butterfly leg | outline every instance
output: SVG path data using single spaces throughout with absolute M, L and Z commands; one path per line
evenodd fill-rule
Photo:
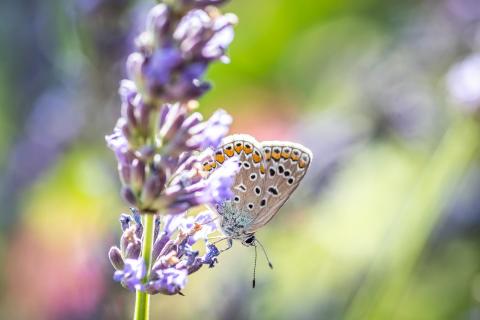
M 227 241 L 227 247 L 221 250 L 221 252 L 223 252 L 228 250 L 232 248 L 233 244 L 233 240 L 232 238 L 228 238 Z

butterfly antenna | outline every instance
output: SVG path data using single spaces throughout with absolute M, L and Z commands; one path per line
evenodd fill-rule
M 261 243 L 261 242 L 257 240 L 259 239 L 255 239 L 256 243 L 258 243 L 260 246 L 264 254 L 270 268 L 273 269 L 273 265 L 270 260 L 265 249 Z M 255 247 L 256 249 L 256 246 Z
M 252 288 L 255 288 L 256 280 L 256 271 L 257 255 L 257 248 L 255 245 L 255 251 L 254 264 L 253 273 Z

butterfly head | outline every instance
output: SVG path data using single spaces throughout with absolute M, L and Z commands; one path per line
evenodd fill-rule
M 256 239 L 254 235 L 252 234 L 250 235 L 246 235 L 246 237 L 242 240 L 242 244 L 245 246 L 249 247 L 252 246 L 256 246 Z

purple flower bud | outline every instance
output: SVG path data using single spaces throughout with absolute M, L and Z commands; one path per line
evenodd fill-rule
M 136 95 L 137 95 L 137 91 L 135 83 L 133 81 L 123 79 L 120 83 L 119 92 L 122 102 L 127 103 L 131 103 Z
M 227 0 L 181 0 L 182 5 L 187 7 L 191 7 L 202 8 L 209 6 L 219 6 L 229 1 Z
M 154 225 L 155 223 L 154 228 L 154 234 L 153 238 L 154 240 L 157 239 L 160 229 L 161 221 L 159 216 L 156 216 L 155 218 Z
M 153 245 L 152 254 L 152 260 L 155 261 L 159 256 L 161 252 L 166 244 L 170 239 L 170 237 L 165 233 L 161 236 L 156 238 L 156 239 Z
M 124 118 L 120 118 L 117 122 L 117 124 L 114 130 L 113 134 L 109 135 L 105 137 L 108 147 L 114 152 L 116 156 L 118 161 L 123 165 L 129 165 L 133 159 L 133 152 L 129 151 L 128 141 L 121 129 L 124 126 L 126 126 L 126 122 Z
M 144 206 L 148 206 L 158 198 L 163 190 L 166 180 L 166 176 L 162 169 L 156 172 L 152 172 L 146 181 L 141 194 L 141 201 Z
M 222 167 L 216 170 L 209 176 L 208 181 L 208 188 L 206 193 L 210 198 L 205 202 L 214 203 L 218 203 L 225 200 L 233 197 L 233 192 L 231 191 L 231 187 L 234 181 L 236 172 L 238 172 L 239 168 L 238 164 L 238 160 L 234 159 L 230 159 L 226 161 Z
M 147 28 L 150 32 L 154 33 L 158 40 L 161 40 L 161 38 L 165 37 L 166 33 L 168 30 L 170 22 L 170 12 L 169 7 L 165 4 L 158 4 L 149 11 L 147 18 Z
M 157 293 L 162 293 L 170 295 L 176 294 L 180 292 L 185 286 L 187 282 L 187 278 L 188 272 L 184 269 L 178 270 L 174 268 L 168 268 L 166 269 L 162 269 L 156 270 L 152 276 L 152 280 L 149 281 L 146 285 L 146 291 L 152 294 Z
M 135 195 L 131 188 L 127 186 L 123 186 L 121 190 L 121 194 L 124 200 L 128 202 L 129 204 L 134 206 L 137 204 L 137 200 Z
M 115 271 L 113 279 L 116 281 L 121 282 L 122 285 L 132 291 L 139 290 L 143 287 L 141 283 L 146 274 L 146 268 L 143 259 L 125 259 L 124 269 Z
M 207 246 L 207 250 L 203 258 L 203 262 L 204 264 L 208 264 L 210 268 L 214 267 L 215 264 L 218 263 L 218 259 L 215 257 L 219 256 L 220 252 L 217 247 L 213 244 L 208 244 Z
M 121 254 L 120 249 L 117 247 L 114 246 L 110 248 L 108 255 L 111 263 L 116 270 L 122 270 L 124 267 L 124 261 Z
M 131 225 L 130 227 L 123 232 L 120 241 L 120 249 L 124 257 L 126 256 L 126 252 L 129 245 L 129 244 L 134 243 L 132 244 L 140 243 L 140 239 L 135 235 L 136 227 L 138 225 Z
M 132 213 L 133 218 L 135 222 L 135 234 L 138 239 L 142 239 L 143 233 L 143 227 L 141 219 L 141 215 L 137 209 L 132 207 L 130 209 Z
M 197 148 L 202 149 L 211 148 L 216 149 L 220 144 L 223 138 L 227 135 L 230 126 L 232 122 L 232 117 L 225 111 L 220 109 L 215 112 L 210 118 L 207 122 L 202 123 L 191 129 L 192 137 L 188 144 Z
M 144 103 L 139 103 L 138 110 L 138 124 L 139 130 L 141 130 L 144 134 L 148 134 L 150 130 L 150 117 L 152 109 L 151 106 L 148 105 Z
M 137 243 L 129 243 L 126 248 L 124 257 L 127 259 L 138 259 L 140 255 L 141 251 L 141 243 L 139 242 L 135 242 Z
M 130 184 L 131 170 L 131 166 L 120 163 L 118 163 L 117 167 L 119 174 L 120 179 L 122 183 L 122 185 L 128 185 Z
M 233 25 L 237 23 L 237 19 L 235 15 L 231 14 L 210 16 L 206 11 L 199 9 L 190 11 L 185 17 L 183 17 L 174 33 L 174 39 L 179 42 L 179 47 L 183 54 L 188 58 L 199 58 L 209 60 L 218 59 L 225 55 L 226 50 L 233 39 Z
M 194 113 L 187 117 L 184 110 L 177 105 L 173 106 L 164 106 L 164 111 L 162 110 L 162 117 L 160 131 L 160 135 L 166 143 L 163 149 L 163 153 L 175 156 L 180 155 L 182 152 L 200 150 L 204 150 L 208 148 L 217 148 L 227 133 L 232 122 L 231 116 L 223 110 L 218 110 L 211 116 L 209 120 L 201 123 L 202 117 L 199 113 Z
M 146 83 L 147 89 L 155 95 L 159 95 L 163 93 L 164 87 L 170 80 L 175 69 L 179 67 L 182 62 L 181 54 L 176 48 L 162 48 L 155 51 L 142 65 L 142 73 Z
M 145 163 L 139 159 L 134 159 L 132 163 L 131 170 L 130 186 L 137 192 L 141 190 L 145 181 Z
M 127 230 L 130 226 L 130 224 L 132 220 L 130 215 L 126 214 L 121 214 L 120 218 L 119 219 L 121 225 L 122 231 L 123 231 Z
M 136 128 L 137 126 L 137 121 L 135 117 L 135 108 L 133 104 L 129 102 L 123 102 L 122 105 L 122 112 L 121 110 L 122 117 L 126 119 L 127 125 L 131 128 Z
M 145 146 L 141 146 L 140 149 L 135 152 L 135 155 L 139 158 L 145 161 L 150 161 L 154 158 L 155 154 L 155 150 L 153 146 L 149 145 L 143 145 Z

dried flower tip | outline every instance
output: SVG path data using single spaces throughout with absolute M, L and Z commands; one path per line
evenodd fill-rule
M 167 264 L 171 266 L 176 265 L 180 260 L 175 255 L 171 255 L 173 256 L 168 257 L 166 261 Z
M 199 102 L 196 100 L 189 100 L 185 105 L 186 109 L 190 112 L 194 111 L 195 110 L 199 107 Z
M 192 229 L 196 232 L 200 231 L 202 229 L 202 225 L 196 222 L 195 221 L 194 227 Z

